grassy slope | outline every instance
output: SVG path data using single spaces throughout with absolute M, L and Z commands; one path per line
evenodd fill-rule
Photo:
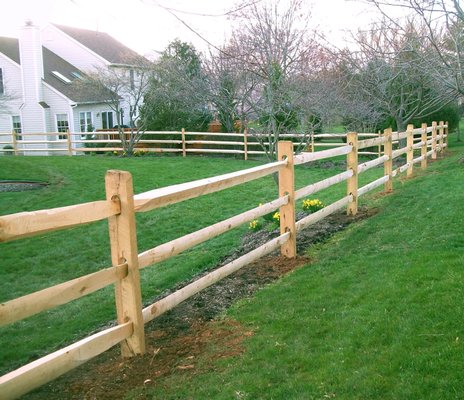
M 462 325 L 464 314 L 463 286 L 464 276 L 464 239 L 463 235 L 464 165 L 457 161 L 464 156 L 464 146 L 453 144 L 451 156 L 432 164 L 426 173 L 419 173 L 415 179 L 396 181 L 394 195 L 372 198 L 370 205 L 381 207 L 378 214 L 340 233 L 318 248 L 308 250 L 316 262 L 287 276 L 277 283 L 262 290 L 252 299 L 238 304 L 227 314 L 255 330 L 255 335 L 246 341 L 246 353 L 239 358 L 218 361 L 213 372 L 194 376 L 178 374 L 157 383 L 157 388 L 130 394 L 130 398 L 142 393 L 148 393 L 148 398 L 180 398 L 251 399 L 264 398 L 319 399 L 330 398 L 353 399 L 460 399 L 464 397 L 462 382 L 464 332 Z
M 35 179 L 52 183 L 47 189 L 17 193 L 0 193 L 0 215 L 62 206 L 96 200 L 104 199 L 104 174 L 107 169 L 129 170 L 133 175 L 135 193 L 167 185 L 221 174 L 254 166 L 259 162 L 196 157 L 181 158 L 173 157 L 153 157 L 129 159 L 110 157 L 0 157 L 0 179 Z M 91 225 L 20 240 L 0 245 L 0 301 L 6 301 L 109 266 L 110 258 L 107 224 L 103 221 Z M 86 335 L 115 318 L 113 290 L 109 287 L 82 299 L 0 329 L 2 340 L 0 373 L 5 372 Z M 139 252 L 234 215 L 276 197 L 278 192 L 271 176 L 244 185 L 168 207 L 137 215 Z M 142 270 L 143 300 L 147 302 L 167 289 L 215 265 L 221 258 L 238 245 L 244 226 L 154 267 Z M 299 168 L 297 174 L 298 188 L 339 171 L 320 169 Z M 339 185 L 319 195 L 325 203 L 343 196 L 344 186 Z M 382 171 L 372 171 L 370 178 L 377 175 Z

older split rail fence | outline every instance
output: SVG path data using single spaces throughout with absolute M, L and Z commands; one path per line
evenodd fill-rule
M 378 138 L 359 140 L 357 133 L 349 133 L 344 146 L 317 152 L 294 155 L 292 142 L 278 142 L 278 161 L 241 171 L 157 189 L 134 195 L 131 174 L 121 171 L 108 171 L 105 178 L 106 199 L 72 206 L 0 216 L 0 241 L 4 242 L 102 220 L 108 218 L 111 249 L 112 265 L 100 271 L 0 304 L 0 325 L 6 325 L 82 297 L 109 285 L 114 285 L 116 294 L 117 325 L 97 333 L 8 373 L 0 378 L 0 399 L 16 398 L 72 369 L 114 346 L 120 344 L 123 357 L 145 353 L 144 325 L 188 298 L 257 259 L 278 249 L 287 257 L 295 257 L 297 232 L 344 207 L 350 215 L 356 214 L 358 198 L 383 184 L 386 191 L 391 191 L 393 178 L 404 171 L 411 176 L 415 163 L 426 169 L 428 157 L 435 158 L 446 149 L 448 140 L 447 125 L 434 123 L 430 128 L 424 124 L 418 130 L 409 125 L 406 132 L 392 132 L 389 128 Z M 221 190 L 269 175 L 279 173 L 279 197 L 267 203 L 139 254 L 137 247 L 135 213 L 144 212 Z M 280 208 L 280 235 L 256 249 L 209 273 L 179 290 L 144 308 L 142 302 L 139 271 L 176 255 L 196 245 L 268 213 Z M 346 171 L 296 190 L 294 184 L 294 166 L 336 156 L 346 156 L 348 166 Z M 295 200 L 305 197 L 343 181 L 347 182 L 346 196 L 318 211 L 296 222 L 295 217 Z M 382 177 L 362 187 L 358 187 L 358 175 L 380 164 L 384 164 L 384 173 Z M 383 145 L 384 155 L 358 165 L 359 150 L 378 145 Z M 393 159 L 406 153 L 406 163 L 393 170 Z M 392 151 L 392 141 L 407 139 L 406 147 Z M 414 136 L 418 136 L 418 141 L 414 143 Z M 421 153 L 416 158 L 415 151 Z
M 136 145 L 134 150 L 139 152 L 154 153 L 167 153 L 182 154 L 183 158 L 190 154 L 218 154 L 242 156 L 246 160 L 251 156 L 260 156 L 266 153 L 263 148 L 268 148 L 273 139 L 264 134 L 250 134 L 247 129 L 242 133 L 228 133 L 188 132 L 183 129 L 179 131 L 146 131 Z M 27 155 L 71 155 L 114 152 L 121 154 L 124 150 L 117 131 L 105 131 L 86 134 L 66 132 L 44 133 L 23 133 L 19 134 L 14 132 L 0 133 L 0 154 Z M 343 146 L 346 141 L 347 134 L 282 134 L 279 137 L 284 140 L 293 140 L 295 148 L 306 148 L 312 152 L 319 147 L 332 147 Z M 368 149 L 359 153 L 365 155 L 380 155 L 382 145 L 378 145 L 376 149 Z M 358 137 L 371 138 L 376 138 L 382 135 L 374 133 L 361 133 Z

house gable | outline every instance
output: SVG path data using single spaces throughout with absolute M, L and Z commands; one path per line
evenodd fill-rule
M 60 25 L 52 24 L 67 35 L 83 45 L 90 50 L 104 59 L 110 64 L 125 65 L 133 65 L 138 60 L 144 59 L 137 53 L 124 45 L 106 33 L 104 32 L 94 31 L 83 29 Z

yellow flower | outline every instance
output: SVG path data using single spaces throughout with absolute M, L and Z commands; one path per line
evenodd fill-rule
M 249 223 L 249 229 L 251 230 L 255 230 L 259 229 L 259 222 L 258 220 L 254 220 Z

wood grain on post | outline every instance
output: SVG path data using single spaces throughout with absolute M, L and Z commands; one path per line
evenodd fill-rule
M 444 148 L 444 121 L 440 121 L 439 124 L 439 147 L 440 155 L 443 156 Z
M 69 130 L 67 130 L 67 141 L 68 155 L 71 156 L 72 156 L 72 145 L 71 134 Z
M 379 159 L 382 155 L 382 145 L 383 144 L 379 143 L 378 148 L 378 157 Z M 378 137 L 381 138 L 382 136 L 380 129 L 378 132 Z
M 18 155 L 18 151 L 17 140 L 16 131 L 13 130 L 12 133 L 12 139 L 14 155 L 16 156 Z
M 448 149 L 449 142 L 448 138 L 449 140 L 449 123 L 447 120 L 445 124 L 446 125 L 445 132 L 445 137 L 446 149 Z
M 108 218 L 112 263 L 114 267 L 127 262 L 128 268 L 128 275 L 115 283 L 115 296 L 118 324 L 123 324 L 129 321 L 133 323 L 133 334 L 126 340 L 121 343 L 121 350 L 123 358 L 145 353 L 144 324 L 142 314 L 142 307 L 139 269 L 133 194 L 132 177 L 130 173 L 123 171 L 109 170 L 105 176 L 107 201 L 118 198 L 120 202 L 121 212 L 117 215 Z
M 185 130 L 183 127 L 181 133 L 182 149 L 182 153 L 183 157 L 186 157 L 186 147 L 185 134 Z
M 358 187 L 358 151 L 357 144 L 358 140 L 357 133 L 353 132 L 349 132 L 347 135 L 347 143 L 352 146 L 351 152 L 347 154 L 347 169 L 353 171 L 353 176 L 347 180 L 347 195 L 352 195 L 353 197 L 352 201 L 348 204 L 347 209 L 347 215 L 357 215 L 358 201 L 357 191 Z
M 248 158 L 248 130 L 246 127 L 244 130 L 244 160 L 247 160 Z
M 290 239 L 281 246 L 281 254 L 288 258 L 292 258 L 296 257 L 296 238 L 295 213 L 294 173 L 293 152 L 293 143 L 290 141 L 278 141 L 278 160 L 287 160 L 287 165 L 279 171 L 279 196 L 283 197 L 288 195 L 288 203 L 280 208 L 280 231 L 281 235 L 287 232 L 290 232 Z
M 434 121 L 432 123 L 432 156 L 431 158 L 435 160 L 436 158 L 437 160 L 437 123 L 438 122 Z
M 393 178 L 392 174 L 393 170 L 392 139 L 392 128 L 388 128 L 384 130 L 384 135 L 386 139 L 384 145 L 384 152 L 385 156 L 388 156 L 388 160 L 385 161 L 384 166 L 384 175 L 389 177 L 389 179 L 386 183 L 385 181 L 384 190 L 387 194 L 393 191 Z
M 411 177 L 413 174 L 413 167 L 414 151 L 413 147 L 414 143 L 414 136 L 413 132 L 414 128 L 413 124 L 408 124 L 407 129 L 407 162 L 409 165 L 407 171 L 407 177 Z
M 422 129 L 421 136 L 421 140 L 422 144 L 421 149 L 421 156 L 423 157 L 421 161 L 421 168 L 426 170 L 427 166 L 427 123 L 422 123 L 421 128 Z

